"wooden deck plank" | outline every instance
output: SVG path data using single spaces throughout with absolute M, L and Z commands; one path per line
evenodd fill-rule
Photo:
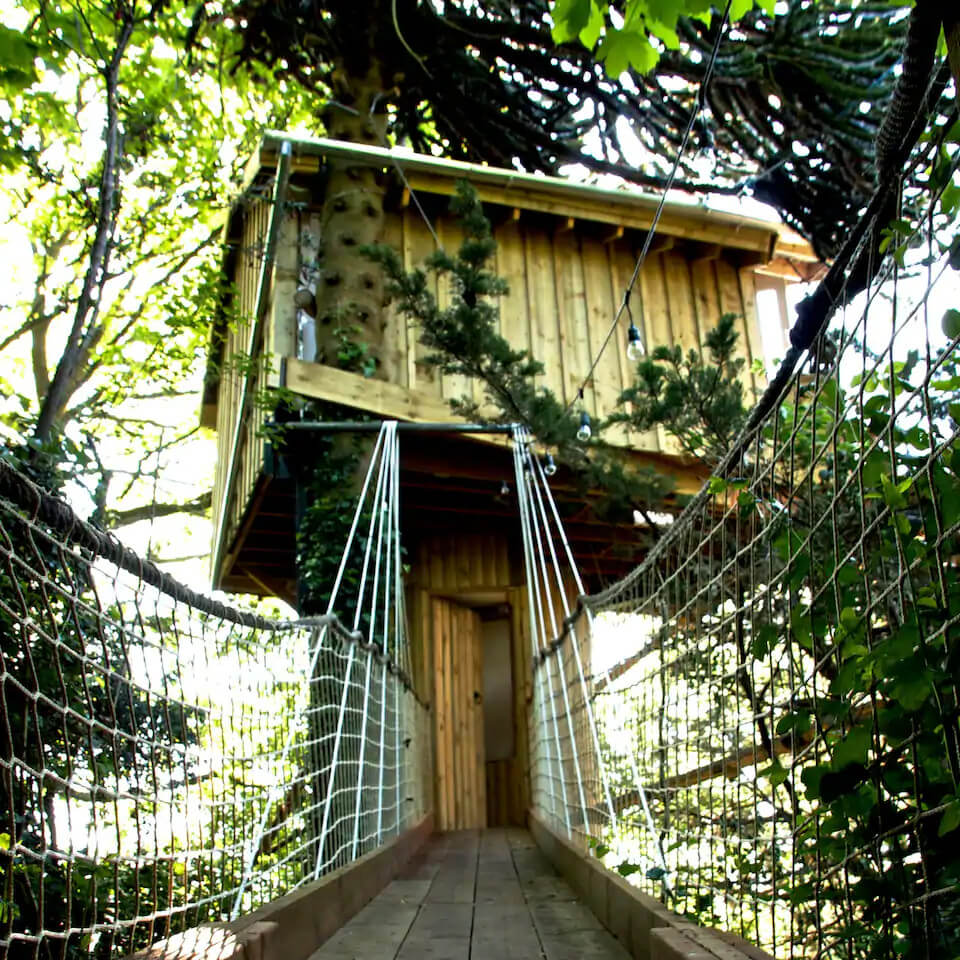
M 629 954 L 599 923 L 535 845 L 526 831 L 518 829 L 459 830 L 436 835 L 401 875 L 311 956 L 310 960 L 504 960 L 627 960 Z

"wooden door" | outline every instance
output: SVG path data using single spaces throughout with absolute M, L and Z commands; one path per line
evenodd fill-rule
M 512 691 L 512 752 L 507 756 L 491 751 L 486 763 L 487 821 L 489 827 L 510 826 L 525 826 L 530 799 L 528 713 L 532 699 L 531 654 L 527 616 L 527 604 L 525 587 L 508 589 L 510 652 L 512 663 L 504 668 L 510 673 L 509 681 Z
M 486 827 L 486 809 L 482 698 L 483 671 L 480 617 L 472 610 L 449 599 L 433 597 L 432 602 L 433 705 L 435 748 L 435 800 L 436 826 L 439 831 Z

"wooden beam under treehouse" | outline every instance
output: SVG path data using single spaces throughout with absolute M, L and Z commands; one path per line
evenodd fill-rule
M 296 393 L 316 399 L 340 404 L 379 415 L 383 418 L 415 422 L 442 422 L 459 423 L 465 421 L 452 415 L 449 407 L 443 400 L 385 381 L 368 378 L 330 366 L 288 357 L 285 361 L 286 374 L 284 386 Z

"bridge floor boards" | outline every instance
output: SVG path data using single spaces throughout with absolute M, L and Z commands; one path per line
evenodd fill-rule
M 313 954 L 310 960 L 627 960 L 629 954 L 601 925 L 544 858 L 526 831 L 495 829 L 438 834 L 390 885 Z

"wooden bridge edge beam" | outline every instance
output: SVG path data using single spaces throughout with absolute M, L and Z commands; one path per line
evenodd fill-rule
M 131 960 L 305 960 L 390 883 L 422 848 L 433 833 L 433 813 L 428 813 L 413 827 L 357 860 L 258 909 L 234 922 L 201 926 L 156 943 L 132 956 Z
M 663 904 L 630 884 L 626 879 L 607 869 L 598 859 L 591 857 L 585 848 L 558 834 L 531 810 L 528 815 L 529 829 L 539 849 L 560 873 L 605 928 L 619 940 L 636 960 L 773 960 L 768 954 L 738 936 L 696 926 L 670 910 Z

